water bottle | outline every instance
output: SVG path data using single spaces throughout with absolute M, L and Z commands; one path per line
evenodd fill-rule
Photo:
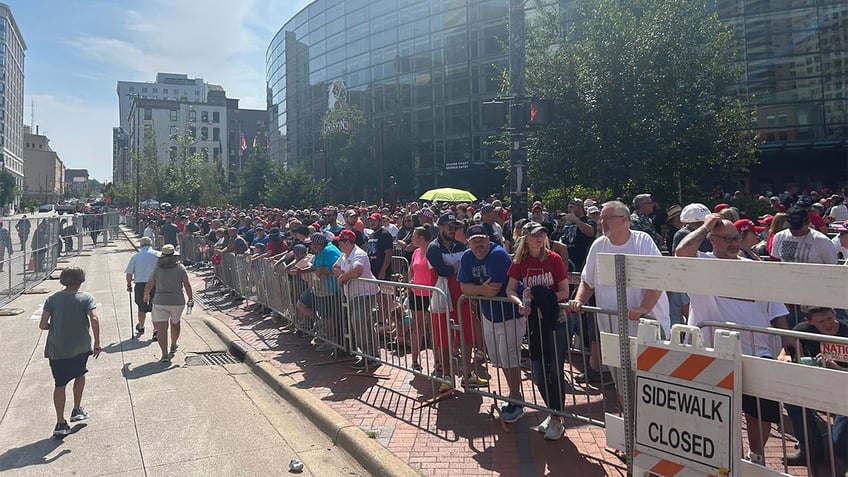
M 523 307 L 529 309 L 531 306 L 531 298 L 522 298 L 522 303 Z
M 192 300 L 188 300 L 186 306 L 186 315 L 191 315 L 194 304 L 194 301 Z

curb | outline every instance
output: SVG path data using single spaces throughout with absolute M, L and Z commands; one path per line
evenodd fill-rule
M 217 319 L 205 314 L 203 320 L 228 346 L 233 353 L 244 358 L 244 362 L 256 376 L 260 378 L 281 397 L 291 404 L 352 457 L 371 475 L 416 476 L 420 474 L 345 418 L 309 391 L 298 387 L 296 382 L 291 378 L 282 374 L 264 355 L 242 340 L 234 331 Z

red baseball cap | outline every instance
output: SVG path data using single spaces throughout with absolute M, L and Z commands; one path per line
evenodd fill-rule
M 766 228 L 759 226 L 755 225 L 751 220 L 747 219 L 740 219 L 733 223 L 740 235 L 744 235 L 745 232 L 752 231 L 758 234 L 762 232 Z
M 356 242 L 356 235 L 352 230 L 348 229 L 342 229 L 339 233 L 334 239 L 336 241 L 343 241 Z

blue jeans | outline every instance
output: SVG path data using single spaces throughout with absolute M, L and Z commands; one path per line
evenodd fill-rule
M 796 438 L 798 441 L 799 448 L 806 452 L 808 445 L 811 452 L 825 452 L 826 445 L 822 438 L 827 436 L 827 434 L 821 435 L 816 423 L 815 415 L 815 411 L 809 408 L 805 409 L 795 405 L 785 404 L 788 415 L 792 423 Z M 832 443 L 835 456 L 844 459 L 848 456 L 848 418 L 845 416 L 836 416 L 831 429 Z M 815 441 L 808 444 L 806 443 L 807 436 L 814 437 Z M 806 416 L 807 434 L 804 433 L 804 413 Z
M 543 351 L 541 359 L 531 361 L 533 379 L 547 407 L 556 411 L 562 411 L 564 407 L 565 382 L 563 372 L 563 367 L 568 351 L 568 325 L 564 322 L 558 322 L 554 331 L 555 349 Z

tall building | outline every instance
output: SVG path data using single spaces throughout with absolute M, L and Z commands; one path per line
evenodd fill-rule
M 749 177 L 749 187 L 755 192 L 772 191 L 776 193 L 794 186 L 811 189 L 845 185 L 848 168 L 848 3 L 842 0 L 716 0 L 716 9 L 720 19 L 731 29 L 738 60 L 743 70 L 743 79 L 739 86 L 740 95 L 757 109 L 755 128 L 760 137 L 760 165 L 753 168 Z
M 23 126 L 24 110 L 24 68 L 26 44 L 9 6 L 4 3 L 0 3 L 0 165 L 15 175 L 18 187 L 23 187 L 24 167 L 22 159 L 24 144 L 24 130 Z
M 192 102 L 170 99 L 157 99 L 136 97 L 132 102 L 128 114 L 128 149 L 130 153 L 139 153 L 146 143 L 148 131 L 154 135 L 158 158 L 161 163 L 178 158 L 184 152 L 190 155 L 200 152 L 207 161 L 222 160 L 222 151 L 227 150 L 227 107 L 223 89 L 210 84 L 211 89 L 206 102 Z M 195 138 L 195 143 L 189 146 L 187 151 L 179 151 L 181 146 L 177 140 L 177 136 L 189 136 Z
M 334 159 L 325 149 L 320 132 L 323 117 L 340 99 L 358 107 L 364 114 L 375 164 L 374 183 L 386 186 L 391 174 L 409 197 L 433 186 L 450 185 L 488 194 L 503 187 L 504 172 L 495 168 L 503 162 L 486 142 L 493 130 L 483 126 L 480 104 L 499 95 L 501 73 L 508 67 L 507 43 L 510 0 L 434 0 L 427 2 L 408 0 L 315 0 L 286 22 L 271 41 L 266 53 L 267 88 L 271 156 L 291 166 L 303 164 L 321 178 Z M 738 92 L 760 112 L 755 127 L 763 142 L 759 149 L 762 165 L 750 174 L 750 191 L 775 190 L 794 184 L 842 186 L 848 181 L 846 98 L 848 68 L 848 4 L 843 0 L 710 0 L 722 20 L 733 30 L 744 77 Z M 573 18 L 573 0 L 561 0 L 564 17 Z M 817 167 L 798 167 L 815 163 Z
M 24 126 L 24 148 L 23 152 L 24 178 L 24 194 L 29 197 L 35 197 L 43 203 L 57 203 L 63 198 L 63 187 L 65 179 L 65 168 L 62 161 L 57 154 L 50 146 L 48 137 L 39 133 L 38 125 L 34 133 L 29 126 Z
M 116 90 L 119 100 L 119 126 L 113 129 L 113 180 L 126 182 L 131 179 L 132 173 L 129 155 L 127 153 L 130 118 L 129 114 L 133 101 L 137 98 L 170 101 L 180 101 L 196 103 L 205 102 L 208 94 L 208 85 L 200 78 L 189 78 L 187 74 L 157 73 L 155 82 L 118 81 Z

